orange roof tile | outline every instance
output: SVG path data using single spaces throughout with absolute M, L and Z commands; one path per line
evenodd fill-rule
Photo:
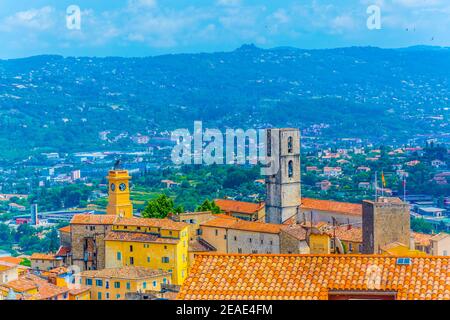
M 221 210 L 225 212 L 233 212 L 247 214 L 252 214 L 260 210 L 266 204 L 262 203 L 255 203 L 238 201 L 226 199 L 216 199 L 215 202 L 218 207 L 220 207 Z
M 176 244 L 180 241 L 178 239 L 162 238 L 156 235 L 137 232 L 127 232 L 111 231 L 105 236 L 105 241 L 119 241 L 140 242 L 153 243 L 172 244 Z
M 0 261 L 1 261 L 13 264 L 19 265 L 22 261 L 23 260 L 22 258 L 14 257 L 0 257 Z
M 138 266 L 125 266 L 127 267 L 115 268 L 108 268 L 100 270 L 91 270 L 80 272 L 82 277 L 100 278 L 115 279 L 146 279 L 166 275 L 170 275 L 170 273 L 166 271 L 152 269 L 144 267 Z
M 116 217 L 115 215 L 111 215 L 89 214 L 76 214 L 78 215 L 74 215 L 71 221 L 71 224 L 94 225 L 112 225 Z
M 415 243 L 424 246 L 430 246 L 431 244 L 431 242 L 430 241 L 433 236 L 433 235 L 421 233 L 415 232 L 411 232 L 412 235 Z
M 296 239 L 302 241 L 306 240 L 307 236 L 307 230 L 301 225 L 297 224 L 294 224 L 290 225 L 283 225 L 280 229 Z
M 180 231 L 189 225 L 183 222 L 178 222 L 168 219 L 143 218 L 133 217 L 131 218 L 117 217 L 113 224 L 119 226 L 136 226 L 151 227 L 155 227 L 167 230 L 173 230 Z
M 308 198 L 301 198 L 301 208 L 306 209 L 314 210 L 329 211 L 346 214 L 351 215 L 362 216 L 362 205 L 360 204 L 341 202 L 327 200 L 323 200 Z
M 397 292 L 397 299 L 406 300 L 425 299 L 429 300 L 450 299 L 450 257 L 411 257 L 411 265 L 397 265 L 397 257 L 377 255 L 248 255 L 203 253 L 197 255 L 188 275 L 176 299 L 195 300 L 211 300 L 215 299 L 238 300 L 302 299 L 327 300 L 330 291 L 355 291 L 370 292 L 374 290 L 381 292 Z
M 42 260 L 57 260 L 57 257 L 55 255 L 51 254 L 37 253 L 33 253 L 31 257 L 29 258 L 32 260 L 37 260 L 35 259 Z
M 60 232 L 69 233 L 70 233 L 71 229 L 70 225 L 60 228 L 59 229 Z
M 232 229 L 246 231 L 266 233 L 279 234 L 282 225 L 259 222 L 246 221 L 241 219 L 229 217 L 216 217 L 216 218 L 200 224 L 200 226 L 209 227 L 223 228 L 228 229 Z
M 337 226 L 334 231 L 333 228 L 326 230 L 326 232 L 330 237 L 334 237 L 335 234 L 337 238 L 338 238 L 343 241 L 347 241 L 351 242 L 362 243 L 362 228 L 358 227 L 353 227 L 349 228 L 348 226 Z

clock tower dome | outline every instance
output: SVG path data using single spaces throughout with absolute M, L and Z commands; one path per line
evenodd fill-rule
M 107 215 L 115 215 L 128 218 L 133 216 L 133 207 L 130 198 L 129 183 L 130 177 L 127 170 L 110 170 L 107 178 L 109 187 L 108 192 L 109 196 L 108 198 Z

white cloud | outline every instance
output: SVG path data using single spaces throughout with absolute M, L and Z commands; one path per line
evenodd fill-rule
M 55 21 L 55 17 L 53 15 L 55 11 L 53 7 L 46 6 L 39 9 L 31 9 L 29 10 L 16 12 L 16 13 L 7 17 L 2 21 L 0 23 L 0 29 L 5 30 L 13 31 L 20 28 L 27 28 L 40 31 L 47 30 L 54 26 Z

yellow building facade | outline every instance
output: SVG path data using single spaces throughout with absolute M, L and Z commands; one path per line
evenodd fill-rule
M 81 273 L 81 280 L 82 284 L 91 287 L 91 300 L 124 300 L 127 293 L 146 292 L 160 292 L 162 284 L 170 284 L 171 275 L 168 273 L 163 271 L 153 270 L 142 267 L 124 267 L 120 268 L 111 268 L 100 270 L 95 270 L 85 271 Z
M 121 218 L 116 220 L 110 233 L 106 236 L 105 240 L 106 254 L 106 268 L 116 268 L 128 266 L 133 266 L 146 267 L 151 269 L 164 271 L 172 274 L 172 282 L 177 285 L 181 285 L 187 276 L 188 268 L 188 253 L 189 233 L 188 224 L 167 219 L 125 218 Z

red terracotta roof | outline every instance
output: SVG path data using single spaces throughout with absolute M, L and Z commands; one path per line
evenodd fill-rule
M 326 211 L 330 211 L 345 214 L 358 216 L 362 216 L 362 205 L 358 204 L 342 202 L 333 201 L 329 200 L 323 200 L 308 198 L 301 198 L 301 209 Z
M 61 246 L 57 252 L 56 255 L 58 257 L 63 257 L 67 256 L 67 254 L 71 252 L 71 248 L 70 247 L 62 246 Z
M 78 215 L 74 215 L 71 221 L 71 224 L 92 225 L 112 225 L 116 217 L 115 215 L 109 215 L 89 214 L 76 214 Z
M 162 228 L 160 229 L 180 231 L 189 225 L 183 222 L 177 222 L 170 219 L 143 218 L 134 217 L 130 218 L 121 217 L 117 217 L 113 224 L 119 226 L 132 226 L 151 227 Z
M 215 202 L 218 207 L 220 207 L 221 210 L 225 212 L 233 212 L 247 214 L 252 214 L 260 210 L 266 204 L 262 203 L 255 203 L 238 201 L 225 199 L 216 199 Z
M 219 254 L 196 254 L 196 259 L 190 270 L 189 275 L 182 286 L 177 299 L 194 300 L 214 300 L 218 299 L 237 300 L 304 299 L 319 300 L 327 300 L 329 292 L 338 290 L 349 291 L 369 292 L 373 290 L 380 292 L 395 292 L 398 300 L 435 300 L 450 299 L 450 257 L 411 257 L 411 265 L 402 265 L 397 263 L 397 257 L 377 255 L 254 255 Z
M 70 233 L 71 229 L 70 225 L 60 228 L 59 229 L 60 232 L 69 233 Z
M 125 232 L 111 231 L 105 236 L 105 241 L 120 241 L 139 242 L 169 244 L 176 244 L 180 241 L 178 239 L 162 238 L 156 235 L 137 232 Z
M 205 227 L 210 227 L 230 229 L 247 231 L 256 232 L 278 234 L 282 226 L 282 225 L 259 222 L 246 221 L 241 219 L 230 217 L 217 217 L 199 225 Z

